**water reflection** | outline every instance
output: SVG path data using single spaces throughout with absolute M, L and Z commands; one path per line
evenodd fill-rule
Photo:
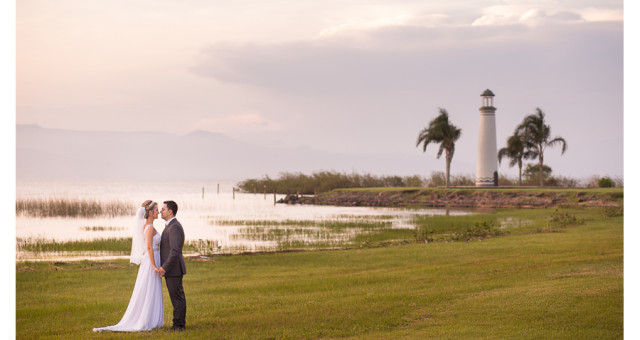
M 412 229 L 411 220 L 414 215 L 463 214 L 465 212 L 440 209 L 413 209 L 292 205 L 274 204 L 274 195 L 232 193 L 232 186 L 228 181 L 217 194 L 217 181 L 205 183 L 199 182 L 134 183 L 130 182 L 57 182 L 50 186 L 48 182 L 19 182 L 17 186 L 16 198 L 42 199 L 59 197 L 69 199 L 89 199 L 101 201 L 122 200 L 136 206 L 146 199 L 152 199 L 160 202 L 170 199 L 176 200 L 179 207 L 177 217 L 184 227 L 186 242 L 200 249 L 192 254 L 205 253 L 237 253 L 276 250 L 284 244 L 295 246 L 297 242 L 307 243 L 322 242 L 327 248 L 359 233 L 367 233 L 366 229 L 334 230 L 323 230 L 317 226 L 328 221 L 375 220 L 390 223 L 391 229 Z M 131 216 L 84 218 L 53 217 L 43 218 L 16 216 L 16 237 L 23 239 L 29 238 L 60 241 L 91 240 L 110 238 L 129 238 L 133 212 Z M 16 260 L 92 260 L 126 258 L 128 254 L 115 254 L 111 252 L 71 252 L 37 253 L 18 251 L 16 255 Z M 279 222 L 292 220 L 307 221 L 308 225 L 286 226 L 265 225 L 259 234 L 254 230 L 248 233 L 247 226 L 256 221 L 270 221 Z M 154 222 L 155 229 L 162 233 L 165 221 L 159 219 Z M 276 195 L 279 200 L 284 195 Z M 202 187 L 206 194 L 202 196 Z

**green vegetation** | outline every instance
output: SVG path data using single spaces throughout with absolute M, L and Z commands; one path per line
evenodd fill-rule
M 361 175 L 356 173 L 351 174 L 323 171 L 307 175 L 300 173 L 289 173 L 285 172 L 280 174 L 279 178 L 273 179 L 267 176 L 261 179 L 249 179 L 242 181 L 237 184 L 239 189 L 243 192 L 248 193 L 260 193 L 265 191 L 269 193 L 286 194 L 303 194 L 307 195 L 330 191 L 339 188 L 387 187 L 422 186 L 425 180 L 419 176 L 408 176 L 404 177 L 396 176 L 374 176 L 370 174 Z
M 538 158 L 539 175 L 538 176 L 540 186 L 543 186 L 544 180 L 543 168 L 544 164 L 544 153 L 545 149 L 559 144 L 562 146 L 560 154 L 564 154 L 567 148 L 567 142 L 561 137 L 557 137 L 551 138 L 550 131 L 552 130 L 545 120 L 545 114 L 540 108 L 536 108 L 536 113 L 526 116 L 520 125 L 517 126 L 515 134 L 521 136 L 524 142 L 524 146 L 527 151 L 525 159 L 533 159 Z
M 461 129 L 450 123 L 448 113 L 445 109 L 441 108 L 439 110 L 440 114 L 429 123 L 428 127 L 423 128 L 419 133 L 416 143 L 416 148 L 422 144 L 424 153 L 429 143 L 435 143 L 440 144 L 439 149 L 437 154 L 437 158 L 440 158 L 444 150 L 445 155 L 446 169 L 445 187 L 449 187 L 450 171 L 450 166 L 455 150 L 455 142 L 461 137 Z
M 492 214 L 482 214 L 447 216 L 440 215 L 415 217 L 412 222 L 415 226 L 416 240 L 429 242 L 440 241 L 462 241 L 479 240 L 502 235 L 557 231 L 568 226 L 576 226 L 584 224 L 588 220 L 595 220 L 605 216 L 608 209 L 585 208 L 575 208 L 573 209 L 528 209 L 524 210 L 510 209 L 496 209 Z
M 239 190 L 246 193 L 263 193 L 266 189 L 266 193 L 311 195 L 327 192 L 336 189 L 379 188 L 428 188 L 444 187 L 446 183 L 446 173 L 441 171 L 433 171 L 427 178 L 419 175 L 409 176 L 377 176 L 366 174 L 330 172 L 324 171 L 308 175 L 301 173 L 281 173 L 279 177 L 274 179 L 267 176 L 261 179 L 248 179 L 237 183 Z M 551 167 L 545 179 L 545 186 L 549 187 L 572 188 L 598 188 L 598 177 L 586 183 L 580 183 L 577 179 L 561 176 L 551 176 Z M 449 185 L 454 187 L 467 186 L 475 186 L 475 175 L 469 174 L 451 175 Z M 500 186 L 519 186 L 519 178 L 512 178 L 504 174 L 499 174 L 499 182 Z M 529 186 L 538 184 L 538 174 L 529 178 L 524 178 L 522 185 Z M 615 179 L 615 187 L 623 188 L 622 179 Z
M 331 229 L 361 228 L 382 227 L 389 227 L 391 224 L 389 216 L 379 218 L 375 216 L 368 217 L 345 220 L 289 220 L 291 219 L 283 220 L 215 220 L 210 222 L 211 224 L 216 225 L 247 226 L 286 226 L 309 227 L 319 227 Z
M 608 188 L 615 187 L 616 185 L 614 181 L 610 177 L 606 176 L 601 178 L 598 181 L 598 187 L 603 188 Z
M 16 215 L 20 216 L 39 217 L 89 217 L 106 216 L 110 217 L 131 215 L 135 215 L 135 205 L 120 201 L 100 202 L 96 200 L 76 200 L 52 198 L 50 199 L 20 199 L 16 200 Z
M 420 242 L 461 241 L 480 240 L 501 235 L 560 231 L 568 226 L 582 225 L 585 221 L 624 215 L 620 206 L 599 208 L 543 209 L 493 209 L 487 212 L 461 215 L 416 215 L 408 221 L 414 228 L 394 228 L 392 216 L 370 216 L 340 220 L 286 220 L 282 221 L 268 220 L 212 221 L 211 224 L 222 225 L 245 226 L 229 237 L 233 240 L 242 240 L 270 242 L 270 244 L 254 247 L 225 245 L 217 240 L 190 240 L 185 242 L 184 252 L 208 255 L 223 253 L 239 253 L 255 251 L 266 252 L 299 250 L 340 249 L 366 248 Z M 71 241 L 59 241 L 36 238 L 19 239 L 17 239 L 17 251 L 43 252 L 106 251 L 122 254 L 130 250 L 131 238 L 117 238 Z
M 623 216 L 608 217 L 602 208 L 568 210 L 500 210 L 485 216 L 451 216 L 450 226 L 424 222 L 435 233 L 443 234 L 467 226 L 496 229 L 509 225 L 510 235 L 466 242 L 397 243 L 387 247 L 329 251 L 282 253 L 254 256 L 216 256 L 206 260 L 187 260 L 188 274 L 183 278 L 187 301 L 187 330 L 179 335 L 170 331 L 172 309 L 168 294 L 164 292 L 165 328 L 151 332 L 94 334 L 92 328 L 117 323 L 126 309 L 138 268 L 125 261 L 62 263 L 17 263 L 16 268 L 16 335 L 17 339 L 36 338 L 153 338 L 284 339 L 328 338 L 377 339 L 619 339 L 623 338 Z M 574 216 L 578 225 L 569 224 L 553 233 L 537 233 L 537 228 L 546 226 L 552 221 L 573 221 Z M 448 224 L 447 215 L 440 220 Z
M 586 189 L 530 188 L 493 188 L 489 189 L 463 188 L 361 188 L 357 189 L 340 189 L 327 193 L 323 193 L 310 198 L 302 198 L 315 204 L 338 205 L 374 206 L 383 207 L 423 207 L 462 208 L 480 208 L 484 207 L 507 208 L 519 207 L 524 208 L 572 208 L 588 206 L 622 206 L 624 199 L 624 190 L 620 188 Z
M 498 151 L 498 162 L 501 163 L 503 158 L 510 158 L 509 166 L 512 167 L 518 165 L 519 172 L 518 173 L 518 185 L 521 186 L 522 184 L 522 173 L 523 159 L 531 159 L 532 153 L 525 150 L 525 144 L 524 135 L 516 130 L 512 136 L 507 139 L 507 146 L 503 148 Z
M 16 245 L 18 251 L 43 252 L 79 251 L 103 251 L 120 252 L 131 251 L 131 238 L 101 238 L 89 240 L 58 241 L 35 237 L 29 238 L 17 238 Z

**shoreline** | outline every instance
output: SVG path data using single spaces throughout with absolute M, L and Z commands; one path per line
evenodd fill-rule
M 456 188 L 377 188 L 355 189 L 339 189 L 311 196 L 298 195 L 292 194 L 278 201 L 278 203 L 293 204 L 376 207 L 411 207 L 434 208 L 523 208 L 528 209 L 562 207 L 622 207 L 624 196 L 623 188 L 611 189 L 564 189 L 542 188 L 492 188 L 458 187 Z

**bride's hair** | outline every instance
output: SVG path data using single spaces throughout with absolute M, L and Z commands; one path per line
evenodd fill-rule
M 144 217 L 145 219 L 149 217 L 149 213 L 157 206 L 157 203 L 152 201 L 153 200 L 147 200 L 142 203 L 142 207 L 144 207 L 146 211 L 145 210 L 145 215 Z

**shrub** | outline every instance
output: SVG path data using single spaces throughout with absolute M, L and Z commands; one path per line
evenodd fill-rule
M 578 225 L 583 223 L 585 221 L 579 219 L 574 215 L 570 214 L 566 212 L 561 212 L 556 209 L 549 218 L 546 228 L 539 231 L 546 232 L 555 232 L 560 228 L 564 228 L 570 225 Z
M 603 188 L 611 188 L 616 186 L 615 182 L 610 178 L 610 177 L 606 176 L 601 178 L 598 180 L 598 187 Z
M 417 242 L 421 242 L 424 241 L 428 243 L 434 241 L 433 237 L 432 236 L 434 232 L 435 231 L 424 226 L 416 226 L 414 229 L 414 235 Z
M 238 188 L 244 192 L 261 192 L 266 191 L 270 193 L 289 194 L 297 193 L 307 195 L 330 191 L 335 189 L 350 188 L 389 187 L 419 187 L 429 182 L 417 175 L 404 177 L 396 176 L 376 176 L 369 174 L 360 175 L 356 173 L 350 174 L 327 171 L 322 171 L 307 175 L 300 173 L 293 173 L 283 172 L 278 179 L 272 179 L 266 176 L 262 179 L 248 179 L 238 183 Z
M 459 230 L 452 235 L 452 239 L 458 241 L 463 240 L 468 241 L 474 239 L 482 239 L 487 237 L 496 236 L 506 233 L 495 226 L 495 222 L 491 221 L 484 221 L 482 222 L 477 222 L 472 225 L 460 228 Z

